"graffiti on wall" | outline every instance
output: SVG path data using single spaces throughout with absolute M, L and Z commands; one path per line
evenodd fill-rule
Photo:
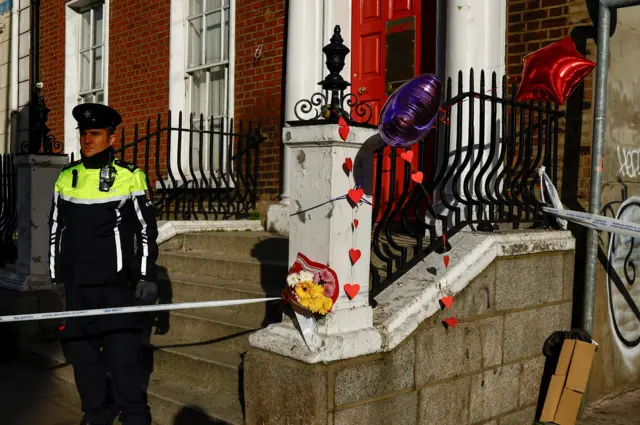
M 634 178 L 640 177 L 640 148 L 628 148 L 617 146 L 617 152 L 619 165 L 619 169 L 618 173 L 619 177 Z
M 607 272 L 607 286 L 609 309 L 609 316 L 614 338 L 625 363 L 630 368 L 634 368 L 640 358 L 640 297 L 640 282 L 636 282 L 636 278 L 640 280 L 640 270 L 636 270 L 640 262 L 640 241 L 632 237 L 610 233 L 606 268 Z M 622 201 L 615 201 L 606 205 L 603 210 L 603 214 L 617 218 L 624 221 L 640 222 L 640 197 L 626 197 L 626 189 L 622 189 Z M 617 208 L 617 213 L 613 211 Z
M 3 14 L 10 12 L 13 6 L 13 1 L 11 0 L 8 0 L 4 1 L 0 1 L 0 15 Z

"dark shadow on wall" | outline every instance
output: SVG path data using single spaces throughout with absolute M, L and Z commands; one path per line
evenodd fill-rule
M 256 259 L 261 263 L 260 272 L 260 285 L 264 297 L 281 297 L 286 283 L 289 238 L 274 236 L 260 241 L 255 245 L 251 251 L 251 256 Z M 272 323 L 280 322 L 282 317 L 282 304 L 277 300 L 266 303 L 263 317 L 260 326 L 265 327 Z

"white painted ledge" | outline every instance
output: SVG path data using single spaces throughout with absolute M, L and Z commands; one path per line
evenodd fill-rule
M 220 220 L 214 221 L 158 221 L 158 232 L 157 243 L 158 245 L 176 236 L 181 234 L 214 231 L 264 231 L 264 228 L 259 220 Z
M 318 350 L 312 351 L 307 348 L 299 332 L 288 323 L 273 324 L 252 334 L 250 338 L 251 346 L 309 363 L 329 362 L 392 350 L 405 339 L 424 321 L 440 309 L 439 301 L 442 296 L 458 294 L 493 261 L 498 257 L 523 255 L 541 252 L 566 251 L 575 250 L 575 240 L 569 231 L 523 230 L 517 231 L 487 233 L 461 232 L 449 239 L 452 249 L 447 254 L 450 258 L 450 267 L 446 270 L 441 255 L 433 253 L 419 263 L 376 298 L 378 304 L 374 311 L 374 327 L 356 332 L 320 336 L 322 343 Z M 436 270 L 435 275 L 427 269 Z

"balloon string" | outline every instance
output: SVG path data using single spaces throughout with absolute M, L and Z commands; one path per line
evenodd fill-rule
M 345 195 L 344 195 L 328 200 L 324 202 L 308 208 L 304 210 L 298 211 L 294 213 L 289 215 L 290 217 L 304 213 L 316 209 L 325 205 L 339 200 L 345 199 L 349 196 Z M 358 205 L 364 203 L 372 206 L 371 202 L 363 198 L 358 202 Z M 360 186 L 355 186 L 356 189 L 360 188 Z

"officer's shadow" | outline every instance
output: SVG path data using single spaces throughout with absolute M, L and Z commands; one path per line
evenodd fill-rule
M 227 422 L 219 420 L 215 420 L 208 418 L 204 412 L 199 407 L 195 406 L 186 406 L 177 414 L 172 425 L 232 425 Z

